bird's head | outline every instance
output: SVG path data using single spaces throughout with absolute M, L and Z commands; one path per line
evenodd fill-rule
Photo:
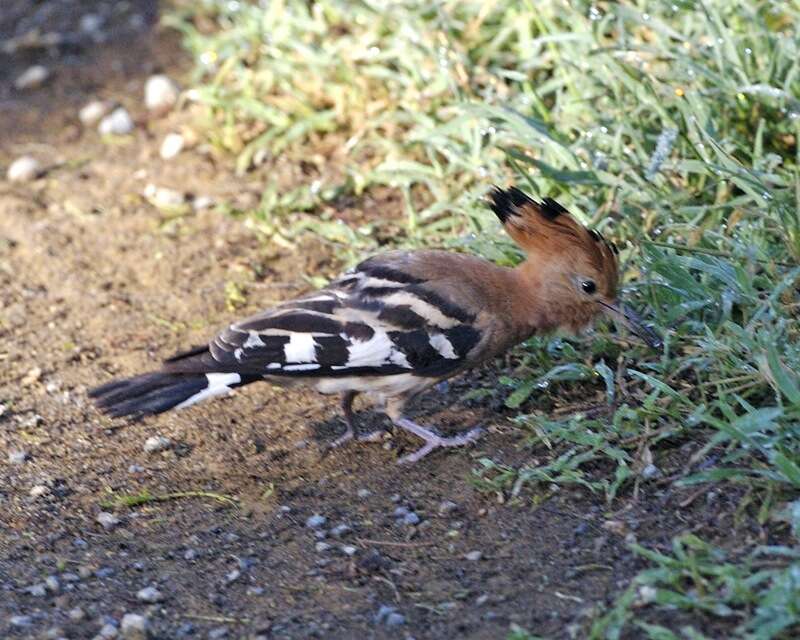
M 527 253 L 527 260 L 517 268 L 524 281 L 539 292 L 537 306 L 544 314 L 549 325 L 578 331 L 589 325 L 598 315 L 603 314 L 622 324 L 652 347 L 660 346 L 661 340 L 633 311 L 618 300 L 619 273 L 616 247 L 597 232 L 586 228 L 553 199 L 545 198 L 540 204 L 516 187 L 505 189 L 494 187 L 490 194 L 490 205 L 511 237 Z

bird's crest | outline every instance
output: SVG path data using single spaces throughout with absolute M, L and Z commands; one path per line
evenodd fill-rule
M 516 187 L 505 189 L 494 186 L 489 195 L 489 205 L 500 220 L 509 235 L 536 262 L 565 258 L 575 261 L 586 260 L 597 273 L 602 274 L 609 288 L 616 288 L 618 275 L 616 246 L 604 238 L 599 232 L 586 228 L 560 204 L 550 197 L 538 202 Z

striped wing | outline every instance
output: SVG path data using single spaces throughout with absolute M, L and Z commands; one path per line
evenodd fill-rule
M 431 283 L 372 259 L 361 264 L 325 289 L 231 325 L 210 343 L 208 350 L 197 351 L 205 370 L 269 376 L 332 376 L 414 374 L 433 377 L 445 376 L 459 369 L 468 353 L 479 343 L 482 334 L 473 326 L 474 316 L 447 298 L 437 293 Z M 185 370 L 181 363 L 197 362 L 197 358 L 174 360 L 173 370 Z

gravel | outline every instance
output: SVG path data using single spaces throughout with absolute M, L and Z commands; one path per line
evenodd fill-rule
M 170 448 L 172 443 L 169 438 L 162 436 L 150 436 L 145 442 L 143 446 L 143 451 L 149 454 L 159 452 Z
M 465 559 L 469 561 L 478 561 L 482 559 L 483 553 L 478 550 L 474 550 L 465 554 Z
M 7 178 L 9 182 L 21 183 L 33 181 L 41 175 L 42 171 L 42 167 L 38 160 L 31 156 L 21 156 L 12 162 L 7 171 Z
M 101 119 L 98 126 L 98 130 L 101 135 L 125 135 L 132 132 L 135 126 L 132 118 L 128 112 L 124 107 L 118 107 Z

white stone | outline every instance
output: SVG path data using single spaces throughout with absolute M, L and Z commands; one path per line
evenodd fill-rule
M 126 613 L 123 617 L 121 622 L 120 629 L 123 638 L 127 640 L 143 640 L 147 637 L 148 631 L 148 622 L 146 618 L 138 614 L 130 613 Z
M 173 158 L 179 154 L 183 149 L 185 141 L 183 136 L 178 133 L 170 133 L 165 136 L 160 148 L 160 154 L 163 159 L 167 160 Z
M 163 436 L 151 436 L 144 442 L 143 450 L 147 453 L 153 453 L 168 449 L 171 445 L 170 439 Z
M 79 119 L 84 126 L 91 127 L 100 122 L 114 107 L 113 103 L 109 101 L 97 100 L 92 100 L 79 110 Z
M 15 88 L 21 91 L 40 87 L 49 78 L 50 74 L 49 70 L 45 67 L 41 65 L 34 65 L 25 70 L 15 81 Z
M 93 34 L 99 31 L 102 26 L 104 21 L 102 17 L 97 14 L 89 13 L 81 17 L 80 24 L 80 28 L 84 33 Z
M 103 135 L 124 135 L 133 131 L 135 125 L 130 115 L 126 109 L 122 107 L 118 107 L 100 121 L 98 128 L 99 133 Z
M 163 187 L 159 187 L 149 182 L 145 187 L 143 194 L 148 201 L 155 206 L 161 208 L 168 208 L 181 206 L 186 202 L 186 196 L 182 192 L 172 189 Z
M 45 485 L 36 485 L 30 489 L 29 494 L 31 497 L 36 498 L 43 496 L 49 493 L 49 488 Z
M 38 160 L 31 156 L 22 156 L 13 161 L 7 171 L 7 179 L 11 182 L 28 182 L 36 179 L 40 174 L 42 169 Z
M 149 77 L 145 85 L 145 105 L 149 111 L 166 111 L 170 109 L 176 104 L 179 97 L 179 88 L 170 78 L 164 75 L 156 75 Z
M 146 587 L 138 591 L 136 595 L 138 600 L 148 603 L 156 603 L 162 601 L 164 598 L 163 594 L 157 589 L 151 586 L 150 587 Z
M 106 530 L 110 530 L 116 527 L 120 523 L 120 519 L 112 513 L 103 511 L 99 513 L 96 518 L 97 522 Z
M 12 450 L 8 452 L 8 459 L 9 463 L 17 465 L 22 464 L 28 459 L 29 455 L 27 451 L 21 450 Z

